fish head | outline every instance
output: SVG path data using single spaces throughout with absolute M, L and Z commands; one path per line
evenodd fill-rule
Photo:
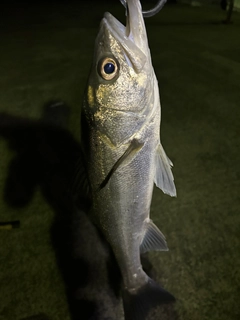
M 109 13 L 105 13 L 100 25 L 100 29 L 95 42 L 95 48 L 92 68 L 88 82 L 87 99 L 88 104 L 92 111 L 98 111 L 101 109 L 115 110 L 138 113 L 144 112 L 149 101 L 149 89 L 153 79 L 153 71 L 145 26 L 141 6 L 139 0 L 127 0 L 128 6 L 126 24 L 125 26 Z

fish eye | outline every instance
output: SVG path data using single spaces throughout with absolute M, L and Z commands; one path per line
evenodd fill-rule
M 108 58 L 101 59 L 99 62 L 98 70 L 101 77 L 105 80 L 112 80 L 118 74 L 118 70 L 119 70 L 118 64 L 115 59 L 107 57 Z

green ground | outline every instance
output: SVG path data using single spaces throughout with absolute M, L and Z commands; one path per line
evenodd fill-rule
M 124 21 L 124 11 L 120 4 L 111 7 L 107 2 L 101 6 L 90 3 L 23 5 L 1 7 L 0 50 L 0 190 L 1 194 L 0 221 L 21 220 L 20 229 L 0 230 L 0 320 L 18 320 L 40 314 L 51 320 L 90 319 L 83 314 L 95 312 L 91 319 L 122 320 L 121 302 L 113 293 L 113 284 L 118 289 L 118 279 L 113 265 L 110 279 L 107 270 L 108 252 L 95 230 L 83 213 L 76 212 L 65 195 L 79 149 L 79 116 L 82 97 L 91 61 L 94 40 L 99 22 L 104 11 L 109 10 Z M 153 267 L 152 276 L 177 298 L 176 306 L 156 311 L 152 319 L 207 320 L 240 320 L 240 173 L 240 35 L 240 15 L 234 12 L 231 25 L 224 25 L 220 23 L 226 14 L 217 7 L 193 8 L 189 6 L 169 5 L 155 17 L 146 21 L 153 61 L 160 86 L 162 109 L 162 121 L 161 134 L 163 144 L 174 165 L 174 174 L 179 197 L 172 199 L 155 190 L 152 203 L 152 218 L 167 237 L 170 251 L 166 253 L 151 253 L 149 259 Z M 43 114 L 43 106 L 48 100 L 63 99 L 71 109 L 68 129 L 48 126 L 38 119 L 49 119 Z M 100 306 L 98 314 L 94 305 L 98 302 Z

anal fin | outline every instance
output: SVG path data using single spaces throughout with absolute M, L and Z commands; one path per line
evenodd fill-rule
M 154 181 L 157 187 L 159 188 L 165 193 L 171 196 L 176 196 L 176 190 L 174 182 L 174 178 L 172 173 L 171 168 L 173 165 L 171 161 L 167 156 L 161 144 L 159 144 L 156 151 L 155 158 L 155 168 L 156 168 Z
M 163 234 L 154 223 L 150 220 L 146 223 L 146 232 L 144 237 L 140 246 L 140 252 L 141 254 L 146 252 L 155 250 L 160 251 L 168 251 L 168 248 L 167 243 Z

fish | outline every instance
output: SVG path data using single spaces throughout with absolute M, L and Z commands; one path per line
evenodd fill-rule
M 122 295 L 125 320 L 145 319 L 150 309 L 155 305 L 175 301 L 174 296 L 162 288 L 143 271 L 140 258 L 140 254 L 153 250 L 168 251 L 166 238 L 150 218 L 150 209 L 154 184 L 166 194 L 176 197 L 176 190 L 171 168 L 172 163 L 164 151 L 160 138 L 160 103 L 158 83 L 152 64 L 151 57 L 140 0 L 127 0 L 126 27 L 108 12 L 104 14 L 95 43 L 92 65 L 89 76 L 81 113 L 81 140 L 88 176 L 89 190 L 91 194 L 92 204 L 90 212 L 96 224 L 109 244 L 114 254 L 122 275 L 123 285 Z

